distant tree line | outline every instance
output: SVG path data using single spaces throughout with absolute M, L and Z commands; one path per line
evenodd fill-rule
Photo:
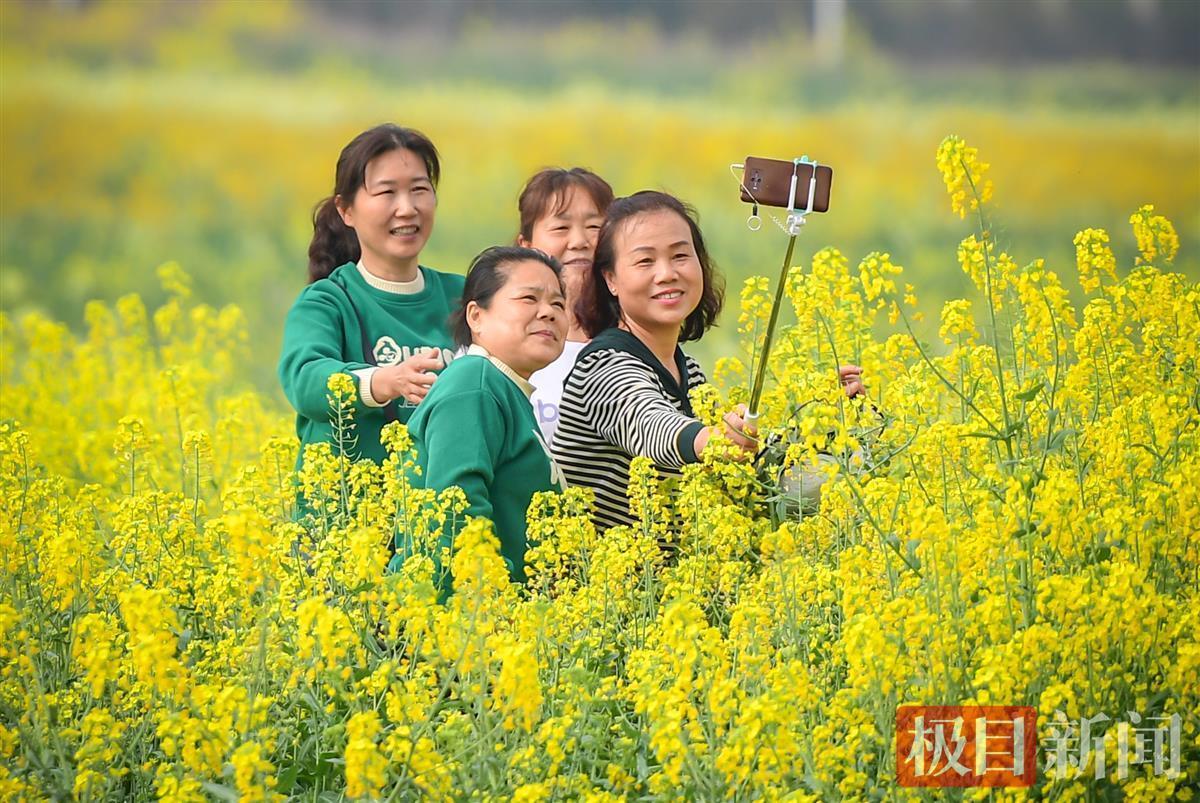
M 417 27 L 454 36 L 466 23 L 481 19 L 540 28 L 577 20 L 617 23 L 633 18 L 651 21 L 666 34 L 700 31 L 717 40 L 740 46 L 791 29 L 839 39 L 856 30 L 866 34 L 878 48 L 908 62 L 933 64 L 978 61 L 1005 63 L 1028 62 L 1045 63 L 1104 60 L 1166 65 L 1196 65 L 1200 59 L 1200 3 L 1195 0 L 396 0 L 310 0 L 326 16 L 335 16 L 344 22 L 361 21 L 363 25 Z M 841 41 L 822 46 L 840 54 Z

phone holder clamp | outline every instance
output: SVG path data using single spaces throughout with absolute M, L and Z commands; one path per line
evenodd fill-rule
M 794 201 L 799 180 L 798 168 L 802 164 L 812 167 L 807 194 L 807 205 L 803 210 L 789 207 L 786 222 L 786 227 L 788 234 L 794 236 L 798 234 L 805 223 L 807 215 L 812 212 L 812 206 L 816 192 L 817 174 L 818 163 L 809 159 L 807 154 L 793 160 L 794 166 L 788 198 Z

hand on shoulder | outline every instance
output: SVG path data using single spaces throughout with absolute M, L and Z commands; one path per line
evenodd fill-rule
M 433 372 L 444 367 L 440 353 L 418 353 L 399 363 L 379 367 L 371 376 L 371 394 L 377 401 L 384 403 L 400 398 L 415 404 L 423 400 L 437 377 Z

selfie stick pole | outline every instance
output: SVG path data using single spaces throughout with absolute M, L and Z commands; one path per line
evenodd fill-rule
M 760 357 L 757 362 L 750 398 L 744 420 L 748 434 L 757 434 L 757 424 L 767 365 L 778 316 L 782 302 L 797 235 L 804 224 L 806 215 L 812 210 L 816 181 L 816 165 L 805 156 L 793 161 L 796 168 L 801 164 L 811 165 L 813 169 L 807 195 L 807 208 L 802 210 L 789 209 L 788 224 L 789 241 L 782 266 Z M 789 199 L 794 201 L 798 176 L 794 168 Z
M 747 430 L 757 431 L 757 422 L 771 343 L 785 289 L 787 273 L 791 262 L 797 235 L 791 234 L 789 239 L 773 304 L 760 356 L 757 362 L 748 408 L 745 418 Z

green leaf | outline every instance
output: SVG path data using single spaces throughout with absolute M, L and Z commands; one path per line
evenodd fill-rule
M 294 761 L 278 775 L 276 790 L 282 794 L 288 794 L 294 787 L 300 772 L 300 764 Z
M 1022 418 L 1011 423 L 1002 431 L 1000 439 L 1005 439 L 1005 440 L 1018 434 L 1024 430 L 1027 422 L 1026 419 Z
M 193 632 L 191 628 L 187 628 L 178 634 L 178 651 L 181 653 L 185 653 L 193 636 Z
M 1078 433 L 1075 429 L 1068 428 L 1064 428 L 1051 435 L 1048 441 L 1046 449 L 1047 452 L 1054 452 L 1061 451 L 1066 439 Z
M 909 539 L 906 543 L 905 551 L 910 565 L 914 570 L 919 571 L 922 567 L 922 562 L 917 552 L 917 550 L 921 543 L 919 539 Z
M 1016 399 L 1025 402 L 1031 402 L 1041 391 L 1043 386 L 1041 384 L 1037 384 L 1016 394 Z
M 1031 520 L 1023 523 L 1021 527 L 1017 528 L 1013 533 L 1013 538 L 1018 540 L 1028 536 L 1035 535 L 1037 531 L 1037 524 Z
M 203 789 L 211 795 L 218 799 L 237 803 L 239 796 L 237 792 L 226 785 L 206 781 L 201 784 Z

